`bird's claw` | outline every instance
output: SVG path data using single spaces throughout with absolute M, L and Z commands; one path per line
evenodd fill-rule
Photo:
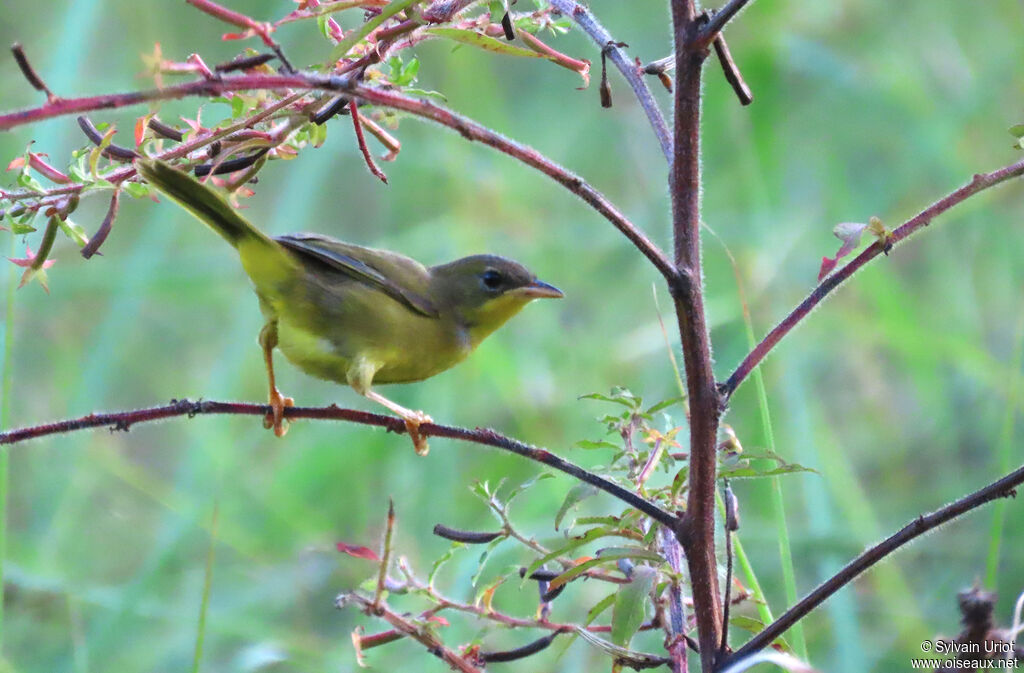
M 416 411 L 411 414 L 403 418 L 408 433 L 413 442 L 416 454 L 420 456 L 426 456 L 429 451 L 428 439 L 422 435 L 419 430 L 419 426 L 424 423 L 433 423 L 433 419 L 428 415 L 421 411 Z
M 290 397 L 284 397 L 275 387 L 271 392 L 269 402 L 272 411 L 266 415 L 263 422 L 264 427 L 268 429 L 272 428 L 276 437 L 283 437 L 287 432 L 288 428 L 288 424 L 284 417 L 284 408 L 295 406 L 294 399 Z

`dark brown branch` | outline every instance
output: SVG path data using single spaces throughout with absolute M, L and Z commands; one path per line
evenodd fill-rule
M 448 540 L 469 544 L 486 544 L 504 535 L 503 531 L 491 532 L 466 531 L 452 528 L 441 524 L 436 524 L 433 529 L 433 534 Z
M 723 35 L 719 33 L 713 41 L 713 47 L 726 79 L 734 91 L 741 104 L 747 107 L 753 100 L 752 93 L 733 59 Z
M 253 165 L 262 157 L 270 151 L 270 147 L 264 147 L 249 155 L 214 163 L 198 165 L 194 167 L 194 174 L 198 177 L 203 177 L 210 174 L 219 175 L 227 174 L 247 168 Z
M 709 22 L 701 31 L 690 44 L 691 49 L 703 49 L 708 47 L 720 33 L 727 23 L 733 19 L 736 14 L 748 4 L 752 0 L 730 0 L 725 6 L 714 14 Z
M 918 517 L 890 537 L 864 552 L 788 610 L 734 653 L 722 666 L 736 662 L 768 646 L 791 626 L 805 616 L 841 588 L 848 584 L 861 574 L 907 543 L 935 528 L 989 502 L 1001 498 L 1016 496 L 1015 488 L 1024 482 L 1024 465 L 1022 467 L 998 480 L 930 514 Z
M 886 242 L 875 242 L 843 267 L 826 278 L 785 318 L 768 333 L 764 338 L 744 359 L 736 369 L 720 387 L 723 398 L 727 400 L 773 348 L 827 296 L 871 260 L 926 226 L 935 218 L 973 195 L 1006 181 L 1024 174 L 1024 159 L 987 174 L 976 174 L 970 182 L 931 205 L 896 228 Z
M 180 143 L 184 137 L 182 132 L 162 122 L 155 116 L 149 119 L 147 126 L 157 134 L 163 137 Z
M 276 54 L 268 54 L 264 53 L 253 56 L 237 58 L 233 60 L 215 65 L 214 71 L 220 73 L 251 69 L 264 64 L 275 58 Z
M 129 162 L 141 156 L 133 150 L 110 143 L 102 151 L 103 156 L 112 159 Z M 101 146 L 105 138 L 86 115 L 82 115 L 77 118 L 79 126 L 88 139 L 96 145 Z
M 525 658 L 544 650 L 553 642 L 555 638 L 565 632 L 560 630 L 547 635 L 519 648 L 512 650 L 497 652 L 481 652 L 479 656 L 482 661 L 486 663 L 507 662 Z
M 113 192 L 108 210 L 101 224 L 96 233 L 80 251 L 82 256 L 86 259 L 90 259 L 99 249 L 108 236 L 118 212 L 119 206 L 120 189 L 118 188 Z
M 197 415 L 238 415 L 265 416 L 271 411 L 268 405 L 229 402 L 174 400 L 168 405 L 137 410 L 98 414 L 0 433 L 0 445 L 13 444 L 45 436 L 99 427 L 109 427 L 113 431 L 127 431 L 135 424 L 182 416 L 193 417 Z M 674 527 L 678 521 L 675 516 L 631 491 L 563 459 L 542 448 L 535 447 L 485 428 L 470 429 L 430 423 L 420 425 L 420 433 L 425 437 L 441 437 L 498 448 L 544 464 L 603 490 L 666 526 Z M 284 410 L 284 417 L 289 420 L 302 419 L 337 420 L 384 428 L 391 432 L 406 433 L 405 422 L 400 418 L 339 407 L 332 405 L 327 407 L 289 407 Z
M 311 120 L 318 125 L 322 125 L 345 109 L 350 101 L 350 97 L 341 95 L 332 98 L 324 107 L 319 110 L 312 116 Z
M 21 44 L 16 41 L 11 48 L 13 56 L 17 64 L 23 75 L 33 88 L 46 94 L 49 102 L 58 99 L 48 87 L 34 69 L 28 59 Z
M 598 47 L 613 63 L 630 85 L 648 119 L 666 159 L 671 161 L 673 143 L 672 136 L 659 107 L 638 68 L 623 49 L 618 46 L 608 46 L 624 44 L 616 41 L 585 6 L 573 0 L 551 0 L 551 5 L 574 21 L 597 43 Z
M 385 184 L 388 184 L 387 177 L 375 162 L 367 146 L 361 123 L 361 119 L 359 114 L 356 100 L 351 98 L 349 104 L 355 134 L 358 146 L 369 171 Z
M 722 626 L 722 616 L 715 549 L 715 488 L 717 468 L 716 450 L 720 403 L 711 366 L 711 353 L 703 303 L 700 243 L 700 220 L 699 203 L 701 179 L 699 151 L 701 72 L 708 53 L 706 49 L 690 49 L 703 23 L 696 13 L 693 0 L 671 0 L 676 61 L 674 156 L 669 177 L 675 247 L 675 263 L 679 272 L 689 282 L 671 288 L 680 332 L 690 412 L 690 443 L 689 484 L 686 513 L 677 535 L 685 550 L 689 570 L 701 657 L 701 670 L 708 673 L 713 669 Z

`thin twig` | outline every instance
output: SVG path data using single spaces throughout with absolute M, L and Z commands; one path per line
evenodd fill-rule
M 614 46 L 609 49 L 608 45 L 619 44 L 586 7 L 574 0 L 551 0 L 551 5 L 577 23 L 594 41 L 603 53 L 607 48 L 607 56 L 619 70 L 632 88 L 652 127 L 666 159 L 671 162 L 673 142 L 672 136 L 660 109 L 638 68 L 622 48 Z
M 789 628 L 840 589 L 848 584 L 866 570 L 870 568 L 904 545 L 943 524 L 998 498 L 1015 497 L 1015 488 L 1024 482 L 1024 466 L 998 480 L 932 513 L 916 518 L 890 537 L 861 554 L 765 628 L 723 662 L 722 667 L 740 660 L 768 646 Z
M 870 261 L 926 226 L 935 218 L 973 195 L 1016 177 L 1024 175 L 1024 159 L 989 173 L 976 174 L 970 182 L 929 206 L 896 228 L 885 242 L 878 241 L 867 248 L 842 268 L 824 279 L 792 312 L 770 331 L 744 359 L 736 369 L 719 388 L 724 400 L 728 399 L 773 348 L 803 320 L 829 294 Z
M 16 42 L 11 47 L 12 54 L 23 75 L 33 88 L 46 94 L 48 101 L 55 101 L 57 98 L 34 69 L 27 57 L 21 44 Z
M 81 254 L 85 259 L 89 259 L 98 252 L 100 247 L 109 235 L 113 223 L 117 215 L 119 207 L 120 188 L 115 188 L 113 192 L 108 210 L 101 224 L 96 233 L 81 250 Z
M 723 35 L 719 33 L 713 41 L 713 47 L 718 60 L 722 68 L 725 78 L 732 88 L 743 107 L 749 105 L 753 102 L 753 96 L 738 67 L 733 59 Z
M 701 49 L 705 48 L 713 42 L 715 38 L 723 29 L 730 20 L 752 0 L 730 0 L 725 6 L 714 14 L 708 24 L 703 28 L 699 34 L 690 44 L 691 49 Z
M 388 184 L 387 176 L 383 172 L 376 164 L 366 144 L 356 100 L 352 98 L 349 103 L 350 110 L 358 146 L 369 171 L 376 177 L 381 180 L 384 184 Z
M 440 658 L 454 669 L 466 673 L 483 673 L 482 670 L 471 664 L 464 658 L 445 646 L 441 640 L 429 629 L 417 624 L 408 618 L 395 612 L 388 607 L 386 603 L 375 604 L 369 599 L 356 593 L 338 595 L 335 605 L 340 608 L 349 603 L 355 603 L 366 614 L 382 618 L 399 631 L 424 645 L 429 652 Z
M 395 516 L 393 499 L 389 498 L 389 506 L 386 521 L 385 531 L 382 542 L 377 583 L 372 604 L 372 610 L 375 611 L 380 607 L 385 590 L 388 570 L 390 563 L 392 551 L 392 543 L 396 517 Z
M 113 430 L 128 430 L 132 425 L 175 417 L 213 414 L 266 416 L 271 411 L 268 405 L 229 402 L 174 400 L 168 405 L 137 410 L 89 415 L 81 418 L 7 431 L 0 433 L 0 446 L 17 443 L 45 436 L 99 427 L 109 427 Z M 469 442 L 505 450 L 539 462 L 601 489 L 667 526 L 676 526 L 677 517 L 630 491 L 559 457 L 544 449 L 532 446 L 489 429 L 469 429 L 424 422 L 420 427 L 420 433 L 425 437 L 440 437 Z M 406 426 L 401 418 L 339 407 L 333 405 L 326 407 L 286 407 L 283 415 L 288 420 L 300 419 L 337 420 L 385 428 L 391 432 L 404 433 Z

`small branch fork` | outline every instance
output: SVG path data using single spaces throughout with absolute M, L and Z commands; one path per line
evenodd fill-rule
M 168 405 L 137 410 L 88 415 L 80 418 L 8 431 L 0 433 L 0 446 L 17 443 L 45 436 L 99 427 L 109 427 L 113 431 L 127 431 L 132 425 L 174 417 L 217 414 L 264 416 L 271 411 L 268 405 L 229 402 L 174 400 Z M 493 430 L 480 428 L 470 429 L 430 423 L 420 424 L 420 433 L 425 437 L 441 437 L 489 446 L 511 452 L 541 463 L 601 489 L 664 525 L 673 528 L 677 525 L 677 517 L 635 493 L 563 459 L 548 451 L 500 434 Z M 384 428 L 391 432 L 405 433 L 405 423 L 401 418 L 332 406 L 318 408 L 300 407 L 288 407 L 284 409 L 284 417 L 289 420 L 300 419 L 337 420 Z
M 629 84 L 643 109 L 656 136 L 665 158 L 671 162 L 673 144 L 672 135 L 657 103 L 642 76 L 642 70 L 630 60 L 628 55 L 587 8 L 574 0 L 551 0 L 551 5 L 577 23 L 597 44 L 602 54 L 612 61 Z
M 928 207 L 896 228 L 886 242 L 875 242 L 842 268 L 826 278 L 748 354 L 736 369 L 719 388 L 723 400 L 727 400 L 775 346 L 801 322 L 821 301 L 874 258 L 889 251 L 892 247 L 928 225 L 936 217 L 944 213 L 973 195 L 1012 179 L 1024 175 L 1024 159 L 989 173 L 974 175 L 971 181 Z
M 841 588 L 852 581 L 863 572 L 911 541 L 947 522 L 996 499 L 1016 496 L 1016 487 L 1024 482 L 1024 465 L 1017 470 L 986 486 L 930 514 L 918 517 L 891 536 L 858 556 L 827 581 L 822 584 L 733 653 L 721 666 L 725 667 L 767 647 L 791 626 L 805 616 Z

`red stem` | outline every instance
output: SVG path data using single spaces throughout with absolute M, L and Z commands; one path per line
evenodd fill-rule
M 969 183 L 929 206 L 894 230 L 887 243 L 877 242 L 868 247 L 842 268 L 826 278 L 748 354 L 736 369 L 720 387 L 723 397 L 728 399 L 773 348 L 803 320 L 827 296 L 871 260 L 926 226 L 935 218 L 973 195 L 1013 178 L 1024 175 L 1024 159 L 987 174 L 976 174 Z

